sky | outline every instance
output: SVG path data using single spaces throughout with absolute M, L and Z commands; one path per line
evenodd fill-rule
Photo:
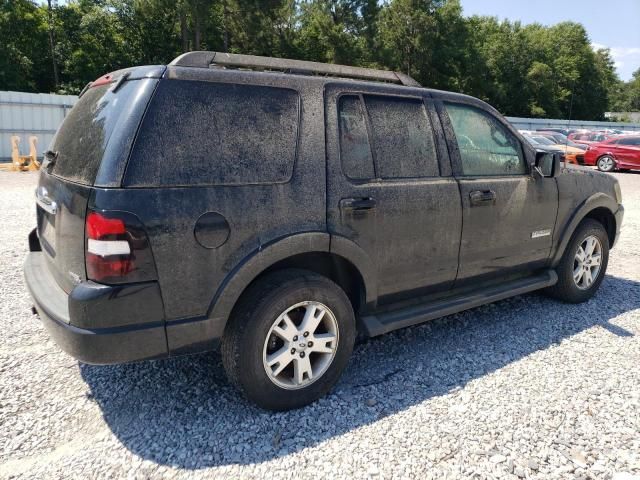
M 595 48 L 609 47 L 620 78 L 626 81 L 630 79 L 634 71 L 640 68 L 640 0 L 461 0 L 464 16 L 483 15 L 496 16 L 501 19 L 518 20 L 525 24 L 537 22 L 546 25 L 551 25 L 568 20 L 578 22 L 584 25 Z

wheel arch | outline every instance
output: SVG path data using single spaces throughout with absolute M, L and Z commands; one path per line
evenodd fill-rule
M 583 202 L 574 212 L 570 219 L 566 224 L 560 236 L 558 246 L 552 258 L 551 264 L 555 267 L 560 261 L 568 245 L 570 240 L 580 223 L 586 218 L 591 218 L 601 223 L 606 230 L 610 246 L 613 246 L 616 239 L 617 225 L 615 214 L 617 207 L 616 202 L 609 196 L 603 193 L 596 193 Z
M 221 335 L 233 310 L 249 287 L 265 275 L 280 269 L 291 268 L 301 268 L 316 272 L 331 279 L 343 289 L 352 302 L 355 310 L 368 304 L 375 303 L 377 288 L 372 264 L 365 253 L 359 247 L 348 240 L 342 239 L 335 242 L 335 237 L 325 232 L 310 232 L 285 237 L 263 246 L 249 255 L 235 268 L 229 273 L 212 300 L 207 317 L 217 325 L 217 329 Z M 334 249 L 330 248 L 335 244 L 339 245 Z

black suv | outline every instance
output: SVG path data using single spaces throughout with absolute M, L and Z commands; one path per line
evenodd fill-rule
M 269 410 L 300 407 L 324 395 L 336 382 L 351 356 L 356 334 L 373 336 L 539 288 L 569 302 L 585 302 L 599 289 L 623 216 L 619 185 L 612 176 L 581 168 L 562 165 L 557 155 L 536 151 L 492 106 L 464 95 L 421 88 L 413 79 L 398 73 L 307 62 L 208 52 L 190 52 L 163 66 L 136 67 L 106 75 L 88 86 L 60 128 L 45 159 L 36 193 L 38 226 L 29 236 L 30 253 L 25 265 L 26 280 L 41 319 L 61 347 L 83 362 L 102 364 L 152 359 L 219 348 L 229 378 L 253 401 Z

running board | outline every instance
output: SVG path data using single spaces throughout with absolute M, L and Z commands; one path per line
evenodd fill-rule
M 558 280 L 555 270 L 548 270 L 535 276 L 517 279 L 498 285 L 493 285 L 487 288 L 466 293 L 433 302 L 416 305 L 386 312 L 380 314 L 368 315 L 360 317 L 363 326 L 367 335 L 372 337 L 384 334 L 394 330 L 419 324 L 429 320 L 460 312 L 465 310 L 533 291 L 556 284 Z

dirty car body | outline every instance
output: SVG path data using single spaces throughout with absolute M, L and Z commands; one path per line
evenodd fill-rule
M 27 283 L 41 320 L 62 348 L 83 362 L 103 364 L 144 360 L 217 349 L 252 291 L 282 271 L 301 271 L 330 280 L 345 296 L 361 333 L 372 336 L 513 295 L 552 286 L 558 281 L 556 270 L 580 223 L 589 218 L 601 223 L 613 247 L 624 214 L 616 179 L 603 173 L 563 165 L 556 156 L 537 151 L 494 109 L 478 99 L 453 93 L 369 80 L 284 72 L 210 68 L 179 60 L 167 66 L 138 67 L 108 74 L 88 87 L 59 130 L 41 172 L 36 193 L 38 226 L 29 236 L 30 253 L 24 266 Z

